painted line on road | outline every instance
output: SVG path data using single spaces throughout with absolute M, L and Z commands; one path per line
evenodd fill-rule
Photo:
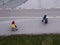
M 1 18 L 44 18 L 42 17 L 0 17 Z M 60 18 L 60 16 L 51 17 L 49 16 L 46 18 Z

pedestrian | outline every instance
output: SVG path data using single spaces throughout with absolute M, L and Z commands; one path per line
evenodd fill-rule
M 45 19 L 46 19 L 47 15 L 44 15 L 43 19 L 42 20 L 43 23 Z
M 13 20 L 11 24 L 12 31 L 16 30 L 17 27 L 14 20 Z

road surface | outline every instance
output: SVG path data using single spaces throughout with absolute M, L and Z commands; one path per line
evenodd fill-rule
M 12 32 L 11 30 L 11 26 L 10 28 L 11 24 L 11 23 L 13 19 L 8 19 L 8 17 L 6 21 L 1 21 L 0 24 L 0 35 L 6 35 L 19 34 L 40 34 L 47 33 L 45 34 L 54 33 L 60 33 L 60 18 L 49 18 L 49 20 L 48 24 L 41 23 L 42 18 L 35 18 L 31 19 L 33 18 L 29 19 L 14 19 L 16 22 L 17 28 L 18 26 L 18 31 L 17 31 Z
M 44 15 L 45 14 L 47 14 L 49 16 L 60 16 L 60 9 L 21 9 L 15 10 L 17 9 L 13 10 L 13 9 L 10 10 L 6 9 L 8 10 L 4 9 L 0 9 L 0 17 L 40 17 Z
M 38 10 L 34 12 L 33 10 L 32 12 L 29 11 L 26 11 L 26 13 L 25 13 L 25 11 L 19 13 L 19 11 L 16 10 L 16 11 L 12 10 L 12 12 L 5 12 L 5 10 L 3 10 L 3 12 L 0 10 L 0 35 L 12 35 L 12 34 L 43 34 L 43 33 L 46 33 L 47 34 L 47 33 L 60 33 L 60 17 L 59 16 L 60 16 L 60 10 L 56 10 L 54 11 L 54 10 L 48 10 L 48 11 L 45 10 L 45 11 L 42 10 L 42 12 L 40 13 L 40 10 Z M 11 27 L 10 26 L 11 26 L 11 22 L 12 22 L 12 20 L 15 20 L 17 27 L 18 27 L 18 31 L 14 31 L 14 32 L 11 31 Z M 43 24 L 43 23 L 41 23 L 41 22 L 44 13 L 45 14 L 45 11 L 46 11 L 47 14 L 48 14 L 48 24 Z M 13 18 L 9 18 L 9 17 L 13 17 Z M 22 16 L 21 14 L 23 14 Z M 15 15 L 16 17 L 14 17 Z M 22 19 L 21 17 L 23 17 Z M 7 15 L 10 14 L 10 15 Z M 27 13 L 27 12 L 29 12 Z M 28 14 L 26 15 L 26 14 Z M 6 18 L 6 17 L 8 17 Z M 8 10 L 7 11 L 8 11 Z M 10 11 L 11 11 L 11 10 Z M 20 10 L 21 11 L 21 10 Z M 16 13 L 15 12 L 16 12 Z M 32 13 L 33 12 L 33 13 Z M 4 18 L 5 17 L 5 18 Z M 19 18 L 18 17 L 19 17 Z

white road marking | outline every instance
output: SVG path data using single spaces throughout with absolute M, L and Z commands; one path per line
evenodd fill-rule
M 1 18 L 44 18 L 42 17 L 0 17 Z M 57 16 L 53 17 L 49 16 L 46 18 L 60 18 L 60 16 Z

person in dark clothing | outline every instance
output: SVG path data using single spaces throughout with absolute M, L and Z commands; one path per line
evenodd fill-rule
M 46 16 L 45 14 L 42 20 L 42 23 L 43 21 L 46 25 L 48 22 L 47 14 Z
M 46 20 L 47 15 L 44 15 L 42 22 L 44 22 L 45 18 Z

